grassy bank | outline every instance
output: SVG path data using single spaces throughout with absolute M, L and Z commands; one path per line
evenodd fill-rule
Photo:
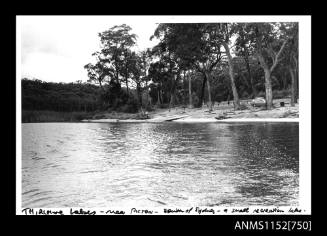
M 53 111 L 33 110 L 22 110 L 22 121 L 23 123 L 44 122 L 74 122 L 79 121 L 85 119 L 91 119 L 95 113 L 93 112 L 59 112 Z

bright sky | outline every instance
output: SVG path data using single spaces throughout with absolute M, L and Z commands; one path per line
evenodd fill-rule
M 132 27 L 132 32 L 138 36 L 137 41 L 137 50 L 141 50 L 155 45 L 157 41 L 149 39 L 156 27 L 156 23 L 153 18 L 147 17 L 113 16 L 19 16 L 17 22 L 18 30 L 20 27 L 21 37 L 21 73 L 22 77 L 35 78 L 46 81 L 61 82 L 74 82 L 78 80 L 87 81 L 87 71 L 82 67 L 93 60 L 91 54 L 99 49 L 100 43 L 98 33 L 105 31 L 115 25 L 126 24 Z

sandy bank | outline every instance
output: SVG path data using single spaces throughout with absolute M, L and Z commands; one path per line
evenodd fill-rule
M 221 122 L 219 123 L 228 122 L 299 122 L 299 107 L 297 103 L 294 107 L 290 107 L 290 101 L 287 99 L 280 99 L 278 100 L 274 100 L 274 108 L 271 110 L 267 110 L 263 108 L 252 107 L 247 105 L 247 109 L 241 110 L 234 110 L 233 105 L 226 102 L 221 103 L 213 107 L 213 111 L 209 112 L 207 107 L 205 106 L 201 108 L 187 108 L 177 107 L 170 109 L 157 109 L 154 111 L 148 113 L 150 119 L 138 119 L 140 114 L 112 113 L 103 113 L 100 118 L 94 117 L 97 119 L 86 120 L 82 120 L 82 122 L 109 123 L 114 123 L 118 122 L 125 123 L 147 123 L 170 122 Z M 282 107 L 279 105 L 282 100 L 286 105 Z M 244 100 L 242 104 L 248 104 Z

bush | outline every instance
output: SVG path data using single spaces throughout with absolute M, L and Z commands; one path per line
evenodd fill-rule
M 24 123 L 39 122 L 64 122 L 79 121 L 84 119 L 88 119 L 92 118 L 93 113 L 79 112 L 62 112 L 50 111 L 46 111 L 40 110 L 42 111 L 34 110 L 22 110 L 22 122 Z
M 99 89 L 97 86 L 88 84 L 65 84 L 49 82 L 45 82 L 38 80 L 34 80 L 22 79 L 21 83 L 22 87 L 22 110 L 38 111 L 42 110 L 47 111 L 58 111 L 62 112 L 81 111 L 92 111 L 96 109 L 98 105 L 98 93 Z

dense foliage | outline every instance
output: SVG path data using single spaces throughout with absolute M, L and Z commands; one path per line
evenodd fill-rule
M 181 84 L 189 81 L 188 92 L 189 102 L 191 106 L 194 92 L 198 102 L 197 106 L 201 106 L 205 100 L 212 111 L 212 104 L 218 100 L 232 99 L 236 110 L 240 108 L 239 98 L 249 98 L 263 94 L 267 102 L 267 109 L 271 109 L 273 105 L 273 96 L 276 90 L 290 90 L 292 97 L 292 106 L 297 101 L 298 91 L 297 81 L 298 77 L 298 68 L 297 63 L 298 52 L 297 43 L 298 27 L 297 23 L 207 23 L 187 24 L 165 23 L 158 26 L 153 36 L 160 40 L 159 44 L 153 48 L 152 52 L 159 58 L 159 64 L 154 66 L 150 77 L 156 79 L 158 94 L 168 94 L 171 103 L 175 101 L 179 93 L 187 94 L 183 89 L 179 89 Z M 194 91 L 193 82 L 197 84 Z M 207 85 L 207 91 L 205 95 L 205 85 Z M 168 85 L 168 90 L 162 85 Z
M 86 83 L 60 83 L 46 82 L 39 80 L 30 80 L 25 78 L 21 80 L 22 90 L 22 110 L 47 110 L 64 112 L 81 111 L 87 112 L 94 111 L 99 108 L 99 102 L 100 102 L 98 94 L 99 89 L 98 86 Z

